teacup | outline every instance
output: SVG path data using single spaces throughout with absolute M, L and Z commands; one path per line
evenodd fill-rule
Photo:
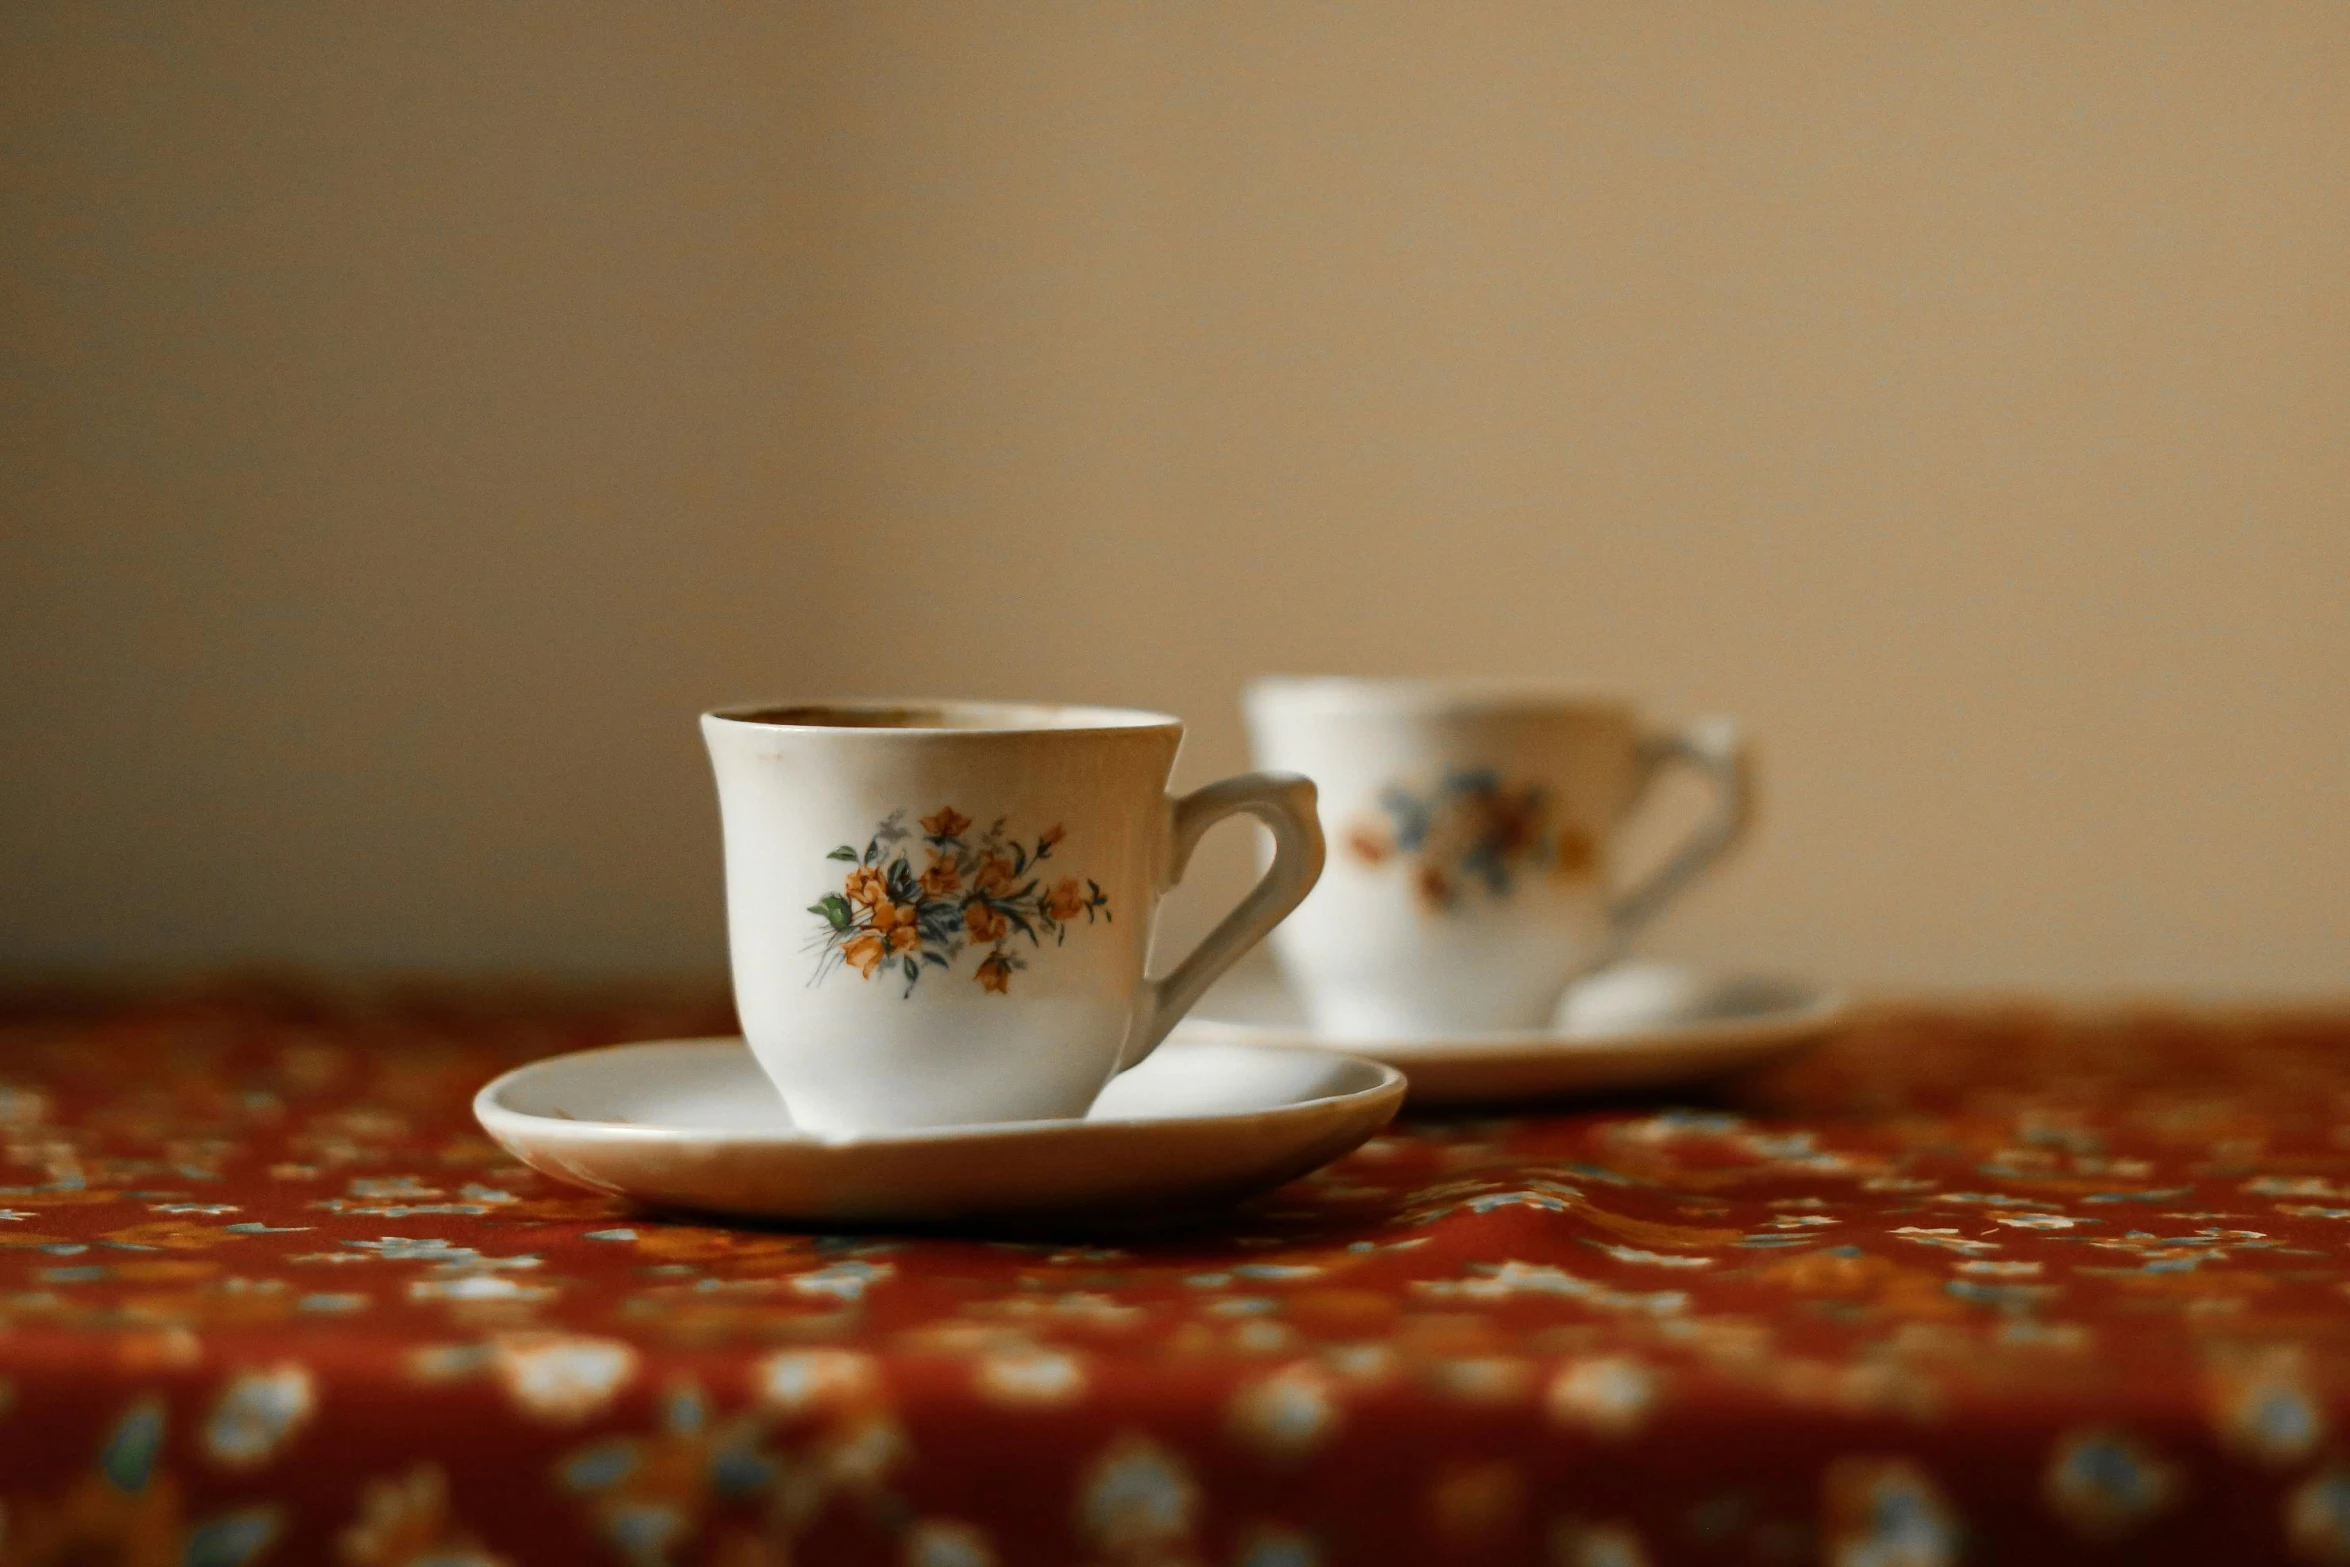
M 739 707 L 702 716 L 722 810 L 731 965 L 738 1011 L 749 1045 L 799 1127 L 831 1135 L 1081 1116 L 1111 1077 L 1145 1058 L 1213 980 L 1300 903 L 1322 869 L 1323 845 L 1310 781 L 1269 773 L 1232 778 L 1174 800 L 1166 792 L 1183 730 L 1178 719 L 1147 712 L 1088 707 L 942 702 Z M 1276 852 L 1255 889 L 1163 980 L 1145 976 L 1157 899 L 1177 881 L 1204 830 L 1234 812 L 1256 816 L 1272 830 Z
M 1715 718 L 1668 730 L 1649 727 L 1626 701 L 1551 684 L 1281 677 L 1252 682 L 1244 701 L 1256 761 L 1314 778 L 1334 853 L 1317 889 L 1274 936 L 1274 952 L 1318 1032 L 1350 1040 L 1539 1028 L 1548 1024 L 1569 983 L 1614 958 L 1631 935 L 1694 884 L 1741 837 L 1750 817 L 1750 759 L 1733 723 Z M 1711 814 L 1640 884 L 1619 888 L 1610 872 L 1622 829 L 1657 776 L 1671 763 L 1691 766 L 1714 787 Z

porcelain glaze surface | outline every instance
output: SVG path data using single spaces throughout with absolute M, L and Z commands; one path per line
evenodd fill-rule
M 740 1038 L 620 1045 L 537 1061 L 492 1081 L 475 1097 L 476 1118 L 500 1145 L 546 1175 L 653 1206 L 816 1223 L 940 1223 L 1043 1214 L 1143 1216 L 1207 1207 L 1293 1179 L 1349 1151 L 1386 1124 L 1402 1101 L 1405 1081 L 1393 1068 L 1336 1053 L 1226 1041 L 1172 1046 L 1110 1083 L 1084 1117 L 859 1135 L 822 1134 L 798 1126 Z

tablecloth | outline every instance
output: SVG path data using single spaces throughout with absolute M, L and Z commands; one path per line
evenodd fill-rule
M 632 1563 L 1318 1567 L 1318 1563 L 1835 1564 L 2350 1561 L 2350 1463 L 2340 1433 L 2350 1373 L 2350 1016 L 2071 1012 L 2033 1006 L 1877 1008 L 1803 1061 L 1702 1098 L 1400 1123 L 1348 1159 L 1200 1229 L 998 1236 L 807 1235 L 653 1216 L 535 1177 L 482 1138 L 467 1110 L 477 1085 L 525 1057 L 606 1041 L 723 1030 L 718 1001 L 378 994 L 248 985 L 123 1001 L 15 995 L 0 1012 L 0 1562 L 189 1567 Z

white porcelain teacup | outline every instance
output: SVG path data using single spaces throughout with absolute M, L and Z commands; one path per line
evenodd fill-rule
M 1251 683 L 1244 704 L 1257 763 L 1313 777 L 1334 851 L 1318 887 L 1273 938 L 1276 955 L 1318 1032 L 1355 1040 L 1543 1027 L 1572 980 L 1614 958 L 1630 935 L 1691 886 L 1742 836 L 1750 814 L 1750 762 L 1734 724 L 1717 718 L 1663 731 L 1647 726 L 1624 700 L 1547 683 L 1276 677 Z M 1621 829 L 1665 765 L 1689 764 L 1714 785 L 1712 814 L 1638 886 L 1617 888 L 1609 871 Z
M 1081 1116 L 1112 1076 L 1146 1057 L 1214 979 L 1299 904 L 1322 868 L 1323 846 L 1310 781 L 1267 773 L 1228 779 L 1175 801 L 1165 793 L 1183 731 L 1175 718 L 1120 709 L 965 702 L 737 707 L 702 716 L 721 801 L 733 986 L 746 1039 L 800 1128 L 839 1134 Z M 1275 857 L 1253 892 L 1165 979 L 1144 976 L 1155 908 L 1209 825 L 1237 811 L 1257 816 L 1274 832 Z

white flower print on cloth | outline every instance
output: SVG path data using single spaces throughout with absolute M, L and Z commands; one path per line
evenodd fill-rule
M 1627 1436 L 1644 1424 L 1660 1392 L 1657 1374 L 1642 1360 L 1622 1354 L 1579 1358 L 1562 1365 L 1547 1390 L 1545 1406 L 1551 1419 L 1561 1425 L 1579 1427 L 1607 1437 Z
M 797 1294 L 828 1297 L 848 1302 L 860 1301 L 870 1286 L 887 1280 L 896 1272 L 893 1264 L 850 1259 L 831 1264 L 790 1278 L 789 1287 Z
M 1323 1443 L 1336 1429 L 1342 1416 L 1330 1376 L 1317 1364 L 1301 1361 L 1244 1386 L 1231 1403 L 1228 1426 L 1237 1441 L 1268 1458 L 1279 1460 L 1295 1459 Z
M 415 1280 L 408 1285 L 407 1298 L 418 1301 L 533 1303 L 551 1300 L 561 1292 L 554 1286 L 528 1284 L 497 1274 L 468 1274 L 456 1278 Z
M 891 1470 L 910 1459 L 914 1452 L 904 1431 L 895 1421 L 876 1413 L 857 1419 L 827 1434 L 815 1447 L 814 1464 L 830 1482 L 852 1491 L 869 1492 L 880 1486 Z
M 973 1386 L 982 1397 L 1003 1405 L 1039 1407 L 1069 1404 L 1083 1398 L 1088 1383 L 1084 1363 L 1073 1353 L 1043 1345 L 1001 1347 L 981 1357 L 974 1369 Z
M 2129 1532 L 2164 1510 L 2177 1498 L 2177 1470 L 2131 1434 L 2106 1428 L 2070 1432 L 2054 1448 L 2044 1476 L 2044 1493 L 2051 1508 L 2084 1535 L 2099 1539 Z
M 759 1362 L 752 1372 L 753 1392 L 761 1404 L 786 1416 L 800 1416 L 817 1410 L 864 1402 L 876 1394 L 880 1384 L 879 1371 L 872 1357 L 859 1352 L 829 1348 L 781 1351 Z
M 2283 1467 L 2307 1458 L 2325 1438 L 2328 1423 L 2323 1409 L 2309 1387 L 2301 1353 L 2297 1346 L 2278 1346 L 2220 1356 L 2206 1369 L 2206 1390 L 2214 1425 L 2223 1442 L 2236 1452 L 2263 1464 Z
M 511 1567 L 506 1559 L 484 1550 L 451 1518 L 446 1477 L 440 1468 L 424 1463 L 399 1476 L 368 1481 L 362 1491 L 358 1516 L 338 1535 L 338 1559 L 352 1567 Z
M 1592 1242 L 1586 1242 L 1618 1262 L 1635 1265 L 1673 1269 L 1701 1269 L 1715 1266 L 1716 1259 L 1711 1257 L 1663 1254 L 1630 1246 Z
M 203 1428 L 203 1445 L 208 1456 L 221 1467 L 243 1470 L 267 1464 L 314 1413 L 316 1398 L 312 1376 L 302 1365 L 290 1363 L 264 1370 L 239 1373 L 224 1387 Z
M 761 1446 L 767 1422 L 756 1414 L 721 1417 L 697 1383 L 683 1379 L 667 1386 L 655 1402 L 655 1427 L 640 1434 L 606 1436 L 568 1454 L 556 1467 L 556 1481 L 583 1502 L 587 1519 L 620 1559 L 636 1567 L 661 1567 L 701 1556 L 687 1556 L 713 1505 L 770 1491 L 779 1473 L 779 1462 Z M 811 1509 L 822 1507 L 821 1484 L 806 1497 Z
M 1684 1291 L 1626 1292 L 1553 1266 L 1512 1259 L 1498 1263 L 1471 1263 L 1472 1278 L 1415 1282 L 1412 1289 L 1425 1294 L 1481 1300 L 1500 1300 L 1522 1295 L 1552 1295 L 1576 1299 L 1601 1309 L 1672 1317 L 1687 1312 L 1691 1297 Z
M 625 1342 L 601 1338 L 550 1333 L 505 1335 L 492 1340 L 491 1368 L 514 1404 L 535 1419 L 552 1424 L 577 1424 L 603 1411 L 637 1370 L 637 1352 Z
M 1321 1352 L 1321 1362 L 1340 1379 L 1360 1385 L 1376 1385 L 1394 1375 L 1399 1365 L 1399 1357 L 1391 1345 L 1374 1341 L 1330 1345 Z
M 1955 1567 L 1960 1560 L 1960 1534 L 1952 1507 L 1928 1474 L 1914 1462 L 1898 1458 L 1848 1457 L 1831 1462 L 1824 1479 L 1822 1559 L 1826 1567 Z
M 1954 1227 L 1901 1226 L 1886 1232 L 1892 1236 L 1911 1243 L 1960 1253 L 1971 1256 L 2000 1250 L 1999 1243 L 1964 1236 Z
M 1201 1501 L 1200 1489 L 1180 1457 L 1142 1434 L 1131 1432 L 1119 1437 L 1092 1463 L 1079 1489 L 1077 1520 L 1082 1536 L 1101 1551 L 1131 1555 L 1169 1549 L 1189 1540 L 1195 1526 Z

